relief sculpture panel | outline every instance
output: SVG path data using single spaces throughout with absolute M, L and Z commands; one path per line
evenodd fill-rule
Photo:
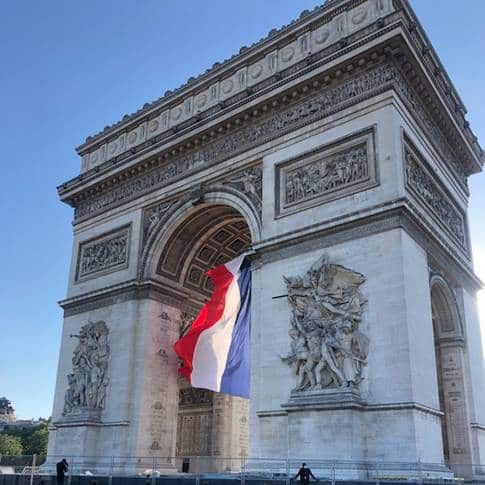
M 293 391 L 317 390 L 327 388 L 347 388 L 356 386 L 363 380 L 362 371 L 366 363 L 370 341 L 359 329 L 366 300 L 360 292 L 360 286 L 366 281 L 364 276 L 342 266 L 329 263 L 328 258 L 324 255 L 312 265 L 310 269 L 303 276 L 285 277 L 288 293 L 288 300 L 291 310 L 291 321 L 289 333 L 291 340 L 291 352 L 281 360 L 290 365 L 296 377 L 296 386 Z
M 89 322 L 81 328 L 79 334 L 70 336 L 78 339 L 78 343 L 74 351 L 72 359 L 72 372 L 67 376 L 68 388 L 66 392 L 63 415 L 76 414 L 101 410 L 105 408 L 106 390 L 109 382 L 108 371 L 108 366 L 110 351 L 108 339 L 109 329 L 104 321 Z
M 444 230 L 463 248 L 467 250 L 465 219 L 464 215 L 451 198 L 445 194 L 445 190 L 440 182 L 425 169 L 425 164 L 415 149 L 406 143 L 405 146 L 405 164 L 406 186 L 431 213 L 436 222 L 441 225 Z
M 372 129 L 357 135 L 321 148 L 284 163 L 276 167 L 276 182 L 277 186 L 276 209 L 277 215 L 284 215 L 310 207 L 372 187 L 377 183 L 375 165 L 374 137 Z
M 82 242 L 79 247 L 76 271 L 76 281 L 87 279 L 111 272 L 126 268 L 128 264 L 130 233 L 130 226 L 126 226 L 88 241 Z

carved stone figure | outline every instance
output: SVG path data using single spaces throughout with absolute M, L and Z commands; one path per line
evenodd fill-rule
M 458 209 L 456 204 L 449 201 L 437 184 L 426 172 L 422 167 L 422 162 L 418 162 L 416 157 L 406 146 L 406 180 L 407 184 L 416 194 L 433 212 L 436 217 L 452 235 L 456 237 L 465 246 L 465 228 L 464 218 Z
M 347 149 L 335 154 L 302 166 L 296 169 L 288 171 L 285 182 L 285 203 L 291 204 L 343 187 L 349 184 L 364 180 L 368 177 L 368 156 L 366 144 L 364 143 Z
M 79 335 L 74 335 L 79 341 L 72 358 L 72 372 L 67 376 L 68 382 L 68 388 L 65 395 L 65 401 L 63 414 L 65 415 L 84 410 L 90 410 L 105 409 L 106 389 L 109 381 L 108 372 L 108 365 L 110 350 L 108 340 L 109 331 L 104 321 L 88 323 L 81 328 Z
M 245 193 L 253 202 L 258 210 L 261 211 L 262 199 L 262 169 L 260 165 L 255 167 L 251 167 L 234 177 L 227 180 L 227 184 Z
M 296 391 L 322 389 L 328 387 L 347 387 L 359 384 L 362 379 L 362 368 L 366 362 L 369 343 L 368 338 L 359 331 L 364 306 L 366 302 L 359 289 L 365 280 L 365 276 L 338 265 L 329 263 L 325 255 L 312 265 L 305 275 L 294 277 L 284 277 L 288 291 L 288 299 L 292 312 L 289 334 L 291 338 L 291 353 L 282 359 L 289 364 L 297 377 Z

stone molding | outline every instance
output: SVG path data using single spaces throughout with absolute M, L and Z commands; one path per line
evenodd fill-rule
M 285 238 L 272 238 L 261 242 L 254 246 L 257 256 L 262 264 L 298 254 L 321 249 L 348 241 L 366 237 L 393 229 L 402 228 L 439 262 L 441 267 L 446 267 L 454 274 L 460 285 L 470 289 L 474 292 L 480 290 L 482 284 L 473 272 L 470 260 L 455 246 L 449 243 L 442 237 L 433 224 L 418 216 L 419 212 L 408 199 L 404 198 L 348 214 L 344 218 L 340 217 L 327 221 L 324 225 L 318 224 L 305 228 L 305 230 L 285 235 Z
M 397 68 L 390 64 L 384 64 L 370 69 L 353 78 L 345 81 L 339 85 L 322 91 L 320 88 L 313 96 L 309 96 L 280 110 L 265 116 L 260 120 L 212 142 L 207 143 L 206 147 L 195 149 L 189 154 L 176 157 L 169 164 L 162 164 L 153 159 L 156 168 L 142 168 L 141 172 L 131 176 L 127 181 L 117 184 L 112 188 L 107 186 L 99 193 L 85 194 L 85 199 L 74 202 L 76 222 L 110 209 L 155 190 L 159 189 L 221 161 L 263 144 L 356 103 L 391 88 L 398 74 Z
M 310 403 L 295 405 L 282 405 L 283 410 L 275 410 L 259 411 L 255 413 L 259 417 L 285 416 L 290 413 L 311 409 L 329 411 L 347 409 L 352 409 L 360 411 L 371 412 L 391 411 L 400 410 L 406 410 L 417 411 L 436 416 L 440 418 L 445 414 L 438 409 L 434 408 L 415 402 L 399 402 L 393 403 L 371 404 L 361 401 L 352 401 L 350 402 L 344 401 L 340 403 L 336 402 L 332 403 Z
M 370 211 L 350 215 L 350 219 L 335 226 L 319 229 L 313 228 L 310 233 L 282 241 L 270 240 L 259 243 L 251 257 L 254 268 L 266 263 L 284 258 L 289 254 L 303 253 L 332 246 L 362 237 L 366 237 L 399 228 L 404 230 L 429 253 L 430 253 L 441 267 L 446 267 L 456 280 L 459 285 L 474 291 L 481 289 L 481 283 L 473 273 L 469 262 L 467 263 L 450 247 L 443 246 L 443 242 L 432 228 L 424 225 L 424 221 L 416 217 L 415 212 L 408 207 L 404 199 L 395 204 L 383 205 L 377 213 Z M 155 281 L 131 280 L 124 283 L 108 287 L 103 290 L 91 292 L 61 301 L 59 305 L 64 309 L 64 317 L 92 311 L 96 309 L 132 300 L 149 298 L 176 306 L 182 304 L 188 306 L 188 293 Z M 199 311 L 196 304 L 193 311 Z
M 370 66 L 366 71 L 354 64 L 345 76 L 344 70 L 340 69 L 314 80 L 294 91 L 296 100 L 284 93 L 270 104 L 250 112 L 246 120 L 242 118 L 227 124 L 219 136 L 217 129 L 185 145 L 182 152 L 174 148 L 139 165 L 137 170 L 132 169 L 113 178 L 110 183 L 102 183 L 73 195 L 67 201 L 75 207 L 75 222 L 79 222 L 161 188 L 220 162 L 326 117 L 356 103 L 374 96 L 389 89 L 394 89 L 431 139 L 453 173 L 457 174 L 458 166 L 456 161 L 458 157 L 447 143 L 446 129 L 443 120 L 439 128 L 419 105 L 420 98 L 404 77 L 400 67 L 390 62 L 378 65 L 379 55 L 372 60 L 369 56 L 365 62 Z M 458 177 L 464 187 L 464 175 Z M 417 86 L 421 92 L 425 88 Z M 60 193 L 67 189 L 60 188 Z
M 72 420 L 68 421 L 53 421 L 52 425 L 48 430 L 54 430 L 58 428 L 69 427 L 84 427 L 88 426 L 95 427 L 114 427 L 129 426 L 130 421 L 126 420 L 120 421 L 79 421 Z
M 131 236 L 131 223 L 79 243 L 78 247 L 75 277 L 75 283 L 94 278 L 127 268 L 129 264 L 129 259 Z
M 376 165 L 375 140 L 375 128 L 367 129 L 313 150 L 288 161 L 275 165 L 275 217 L 291 214 L 339 198 L 365 190 L 378 185 Z
M 481 431 L 485 431 L 485 424 L 476 423 L 472 423 L 470 424 L 471 428 L 477 429 Z
M 58 302 L 64 310 L 64 318 L 83 313 L 87 313 L 95 310 L 99 308 L 110 306 L 132 300 L 151 299 L 173 306 L 179 306 L 183 302 L 185 306 L 189 305 L 187 292 L 155 281 L 140 282 L 136 280 L 130 280 L 130 281 L 104 288 L 103 290 L 90 292 Z
M 276 86 L 286 73 L 313 63 L 325 54 L 338 51 L 342 54 L 347 51 L 346 46 L 372 32 L 379 34 L 388 25 L 395 22 L 394 27 L 400 26 L 406 33 L 407 39 L 413 46 L 430 75 L 434 77 L 442 99 L 478 156 L 483 156 L 476 139 L 464 118 L 466 111 L 446 72 L 407 1 L 395 0 L 393 6 L 391 0 L 353 0 L 337 6 L 331 1 L 309 13 L 304 11 L 300 19 L 279 30 L 273 29 L 268 37 L 260 41 L 266 48 L 257 52 L 256 46 L 241 49 L 239 54 L 221 63 L 215 63 L 213 67 L 197 79 L 190 77 L 189 82 L 173 92 L 167 91 L 164 97 L 152 103 L 148 103 L 140 110 L 93 137 L 88 137 L 85 144 L 78 148 L 78 152 L 84 156 L 83 165 L 97 164 L 119 152 L 121 143 L 127 149 L 137 148 L 136 144 L 148 139 L 163 130 L 173 131 L 189 121 L 197 121 L 207 113 L 220 111 L 227 104 L 247 97 L 251 93 L 272 84 Z M 250 78 L 252 70 L 261 70 L 263 81 L 251 86 Z M 170 120 L 170 109 L 177 115 Z M 211 103 L 207 101 L 210 97 L 214 98 Z

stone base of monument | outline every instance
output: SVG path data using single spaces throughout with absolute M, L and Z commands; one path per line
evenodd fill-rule
M 94 409 L 86 407 L 79 407 L 70 412 L 69 414 L 65 415 L 54 424 L 59 425 L 71 425 L 76 424 L 89 425 L 93 425 L 101 423 L 101 409 Z
M 331 409 L 337 406 L 340 410 L 342 407 L 349 408 L 363 408 L 366 404 L 361 398 L 360 393 L 357 387 L 351 386 L 343 388 L 328 388 L 316 390 L 298 391 L 292 391 L 288 402 L 282 405 L 283 408 L 289 411 L 301 409 L 316 408 Z
M 270 471 L 275 474 L 295 474 L 302 462 L 306 462 L 316 476 L 322 479 L 344 479 L 367 480 L 404 479 L 408 480 L 431 479 L 453 479 L 453 474 L 444 464 L 419 461 L 419 454 L 415 444 L 416 433 L 420 433 L 423 416 L 427 419 L 436 419 L 408 403 L 392 404 L 367 403 L 356 386 L 350 386 L 298 391 L 292 391 L 287 402 L 281 405 L 281 412 L 262 413 L 258 418 L 264 421 L 264 434 L 260 435 L 260 458 L 250 457 L 246 469 L 249 473 L 264 474 Z M 275 454 L 273 435 L 281 436 L 281 445 Z M 289 459 L 283 460 L 278 458 L 286 455 Z

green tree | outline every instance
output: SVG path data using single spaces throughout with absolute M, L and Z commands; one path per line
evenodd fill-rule
M 47 455 L 48 433 L 48 423 L 43 423 L 31 430 L 22 437 L 22 444 L 24 449 L 24 453 L 28 455 Z
M 22 443 L 20 438 L 16 436 L 12 436 L 3 432 L 0 436 L 0 455 L 23 455 L 23 448 Z

